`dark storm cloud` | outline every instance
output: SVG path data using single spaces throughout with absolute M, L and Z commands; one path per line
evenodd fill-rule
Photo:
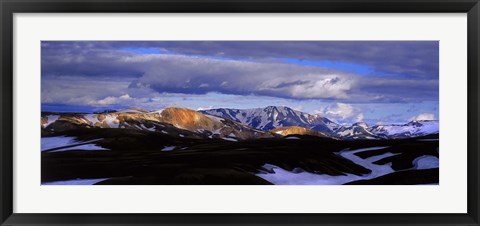
M 42 62 L 41 68 L 42 76 L 98 76 L 121 77 L 125 76 L 138 77 L 142 75 L 143 71 L 140 64 L 133 62 L 125 62 L 121 60 L 122 58 L 134 55 L 133 53 L 123 52 L 110 48 L 103 48 L 93 43 L 87 42 L 42 42 L 41 60 Z
M 375 101 L 382 102 L 409 102 L 413 100 L 438 100 L 439 91 L 438 89 L 439 85 L 439 81 L 434 79 L 428 80 L 395 79 L 388 79 L 372 77 L 368 79 L 360 79 L 358 83 L 358 87 L 365 93 L 376 94 Z M 360 96 L 358 99 L 362 99 Z
M 42 83 L 47 84 L 49 79 L 72 76 L 95 79 L 97 77 L 107 77 L 112 80 L 130 81 L 128 85 L 115 91 L 115 97 L 119 97 L 134 90 L 151 90 L 161 93 L 204 94 L 210 92 L 243 95 L 259 95 L 295 99 L 311 99 L 340 100 L 344 102 L 419 102 L 427 100 L 438 100 L 438 42 L 266 42 L 54 42 L 42 42 Z M 287 63 L 280 60 L 286 58 L 303 59 L 311 61 L 318 60 L 339 61 L 370 66 L 373 70 L 372 74 L 361 76 L 341 70 Z M 160 54 L 142 54 L 142 48 L 152 48 Z M 81 88 L 82 93 L 98 93 L 98 90 L 89 90 L 87 86 Z M 50 93 L 42 89 L 42 95 Z M 94 103 L 96 98 L 87 101 Z M 116 100 L 111 98 L 103 102 Z
M 55 43 L 49 42 L 55 49 L 72 50 L 81 51 L 98 50 L 105 51 L 131 47 L 142 48 L 156 48 L 178 54 L 213 56 L 249 60 L 272 60 L 276 58 L 292 58 L 297 59 L 338 61 L 366 65 L 374 69 L 376 73 L 381 73 L 420 78 L 434 79 L 438 78 L 438 42 L 434 41 L 304 41 L 300 42 L 294 41 L 206 41 L 196 42 L 184 41 L 180 42 L 172 41 L 162 42 L 71 42 Z M 46 50 L 53 49 L 46 46 Z
M 173 55 L 151 55 L 143 58 L 145 65 L 145 74 L 140 78 L 132 83 L 131 87 L 144 87 L 151 88 L 159 92 L 169 92 L 199 94 L 210 92 L 218 92 L 230 94 L 247 95 L 252 94 L 290 98 L 344 98 L 348 95 L 344 92 L 349 89 L 349 75 L 337 71 L 319 68 L 275 63 L 261 63 L 242 61 L 223 60 Z M 341 80 L 336 76 L 342 76 L 343 83 L 337 81 Z
M 389 42 L 347 41 L 341 42 L 337 41 L 307 42 L 269 42 L 206 42 L 198 43 L 188 42 L 170 43 L 171 47 L 164 47 L 180 53 L 204 55 L 215 55 L 229 57 L 239 57 L 247 59 L 276 57 L 277 58 L 289 58 L 315 60 L 320 60 L 339 61 L 367 65 L 371 67 L 379 73 L 383 73 L 426 78 L 433 78 L 438 77 L 438 42 L 413 42 L 401 41 Z
M 406 102 L 411 101 L 438 100 L 438 80 L 414 79 L 360 76 L 339 71 L 314 67 L 275 63 L 222 60 L 173 55 L 152 55 L 147 57 L 142 57 L 145 67 L 145 72 L 143 76 L 132 82 L 130 88 L 150 88 L 160 93 L 177 93 L 204 94 L 210 92 L 217 92 L 229 94 L 246 95 L 250 94 L 297 99 L 314 99 L 341 100 L 345 102 Z

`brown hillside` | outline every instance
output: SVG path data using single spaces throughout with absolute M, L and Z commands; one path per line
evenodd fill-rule
M 134 129 L 154 131 L 166 134 L 179 134 L 186 130 L 195 133 L 199 136 L 207 138 L 226 138 L 230 140 L 242 140 L 264 138 L 272 138 L 278 136 L 273 133 L 257 130 L 247 126 L 230 120 L 208 115 L 186 108 L 178 108 L 172 107 L 159 111 L 143 113 L 142 109 L 133 108 L 118 112 L 94 114 L 60 114 L 57 120 L 50 123 L 47 127 L 48 119 L 47 115 L 41 118 L 42 128 L 49 132 L 57 132 L 70 130 L 80 128 L 105 128 Z M 170 126 L 180 129 L 182 129 L 176 132 L 168 128 Z
M 271 130 L 271 132 L 285 136 L 294 134 L 303 135 L 309 135 L 323 137 L 329 137 L 324 134 L 310 129 L 298 126 L 288 126 L 286 127 L 282 127 Z
M 173 108 L 168 108 L 164 109 L 161 113 L 161 121 L 167 123 L 174 125 L 176 127 L 186 129 L 192 131 L 199 129 L 214 130 L 222 127 L 223 125 L 219 122 L 213 120 L 200 113 L 190 109 L 184 108 L 175 108 L 171 107 Z

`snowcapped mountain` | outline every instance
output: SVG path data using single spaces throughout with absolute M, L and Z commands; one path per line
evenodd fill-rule
M 404 138 L 421 136 L 431 134 L 439 133 L 439 120 L 421 120 L 419 121 L 412 121 L 406 124 L 402 125 L 377 125 L 370 128 L 370 131 L 380 137 L 385 138 Z
M 272 133 L 255 129 L 231 120 L 209 115 L 205 115 L 196 111 L 184 108 L 169 108 L 159 111 L 149 112 L 145 110 L 136 108 L 112 113 L 88 114 L 77 114 L 73 113 L 55 114 L 43 114 L 41 121 L 42 133 L 55 132 L 59 132 L 72 129 L 91 128 L 113 128 L 132 129 L 156 132 L 184 137 L 199 138 L 219 138 L 231 140 L 239 140 L 276 137 L 276 135 Z
M 350 126 L 343 126 L 336 130 L 334 134 L 334 136 L 344 139 L 377 139 L 382 138 L 368 130 L 370 129 L 369 128 L 367 124 L 363 122 L 358 122 L 356 123 L 355 123 Z
M 247 109 L 230 109 L 224 108 L 199 111 L 183 108 L 168 108 L 156 111 L 148 111 L 138 108 L 132 108 L 120 111 L 112 111 L 93 114 L 73 113 L 42 113 L 41 123 L 42 135 L 52 133 L 75 129 L 102 128 L 112 128 L 131 129 L 158 132 L 175 136 L 194 138 L 219 138 L 229 140 L 242 140 L 262 138 L 270 138 L 296 134 L 312 135 L 337 139 L 394 139 L 415 137 L 439 133 L 439 121 L 433 120 L 413 121 L 403 125 L 378 125 L 370 127 L 364 122 L 355 123 L 350 126 L 341 126 L 324 117 L 297 111 L 287 107 L 270 106 L 265 108 Z
M 295 126 L 310 129 L 325 134 L 330 137 L 334 137 L 342 139 L 379 139 L 402 138 L 421 136 L 434 133 L 438 133 L 438 121 L 413 121 L 403 125 L 385 125 L 369 127 L 365 122 L 357 122 L 350 126 L 342 126 L 326 118 L 319 115 L 314 115 L 294 110 L 290 108 L 282 106 L 270 106 L 265 108 L 245 109 L 232 109 L 224 108 L 205 110 L 199 111 L 205 114 L 212 115 L 232 120 L 249 126 L 258 129 L 266 131 L 270 131 L 278 128 Z
M 291 126 L 298 126 L 316 130 L 320 132 L 330 133 L 341 126 L 324 117 L 317 115 L 312 115 L 283 106 L 270 106 L 265 108 L 245 109 L 234 109 L 222 108 L 199 111 L 205 114 L 212 115 L 232 120 L 260 130 L 269 131 L 276 128 Z

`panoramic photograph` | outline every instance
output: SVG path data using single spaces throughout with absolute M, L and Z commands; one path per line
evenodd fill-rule
M 439 41 L 41 41 L 41 186 L 71 185 L 434 185 L 439 185 Z

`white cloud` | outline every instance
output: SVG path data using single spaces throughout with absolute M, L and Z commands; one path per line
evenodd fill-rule
M 363 122 L 364 116 L 364 115 L 365 114 L 361 113 L 359 114 L 355 117 L 355 121 L 358 122 Z
M 96 103 L 100 105 L 107 105 L 116 104 L 118 102 L 118 98 L 110 96 L 108 97 L 107 97 L 103 99 L 97 101 Z M 92 104 L 94 104 L 93 101 Z
M 404 102 L 412 99 L 437 97 L 438 80 L 419 80 L 395 79 L 394 77 L 360 76 L 344 71 L 319 67 L 294 64 L 277 61 L 257 61 L 231 60 L 206 57 L 170 54 L 129 54 L 112 51 L 87 55 L 88 57 L 76 54 L 51 54 L 55 59 L 46 58 L 44 67 L 57 69 L 49 70 L 48 77 L 42 77 L 42 99 L 48 102 L 55 92 L 64 94 L 66 89 L 71 93 L 80 92 L 93 92 L 98 95 L 92 98 L 96 100 L 111 96 L 119 96 L 133 88 L 144 88 L 150 92 L 167 93 L 202 94 L 209 92 L 216 92 L 235 95 L 254 95 L 294 99 L 326 99 L 352 103 L 357 102 L 369 103 L 374 102 Z M 52 86 L 44 86 L 44 81 L 51 82 L 50 77 L 61 75 L 73 78 L 75 76 L 64 73 L 75 72 L 78 79 L 89 79 L 89 84 L 83 85 L 72 79 L 72 86 L 67 88 L 68 82 L 59 83 L 58 89 Z M 115 87 L 115 80 L 128 81 L 129 83 L 113 92 L 111 87 L 101 83 L 106 81 L 99 81 L 102 76 L 109 78 Z M 47 92 L 51 92 L 48 97 L 43 97 Z M 135 92 L 130 95 L 139 97 Z M 48 62 L 56 62 L 49 66 Z M 82 90 L 71 90 L 80 88 Z
M 216 107 L 212 106 L 207 106 L 209 107 L 199 107 L 195 110 L 199 111 L 206 110 L 214 109 Z
M 315 114 L 319 114 L 325 117 L 338 123 L 344 124 L 348 124 L 356 122 L 360 122 L 364 120 L 364 115 L 361 110 L 361 109 L 353 106 L 349 104 L 341 103 L 335 103 L 337 104 L 332 104 L 322 108 L 319 110 L 314 112 Z
M 130 94 L 125 94 L 118 97 L 110 96 L 107 97 L 97 101 L 91 101 L 90 104 L 95 105 L 106 105 L 121 104 L 130 103 L 135 101 L 136 100 L 128 95 Z
M 195 94 L 210 92 L 218 92 L 226 94 L 247 95 L 251 94 L 265 96 L 296 99 L 324 99 L 337 100 L 343 102 L 361 102 L 365 103 L 378 102 L 403 102 L 418 98 L 422 99 L 434 97 L 437 92 L 438 80 L 399 79 L 394 77 L 366 76 L 360 76 L 340 70 L 326 68 L 269 61 L 256 61 L 229 60 L 203 57 L 195 57 L 183 55 L 152 54 L 150 55 L 132 55 L 126 57 L 121 61 L 136 62 L 145 73 L 131 85 L 135 87 L 150 87 L 159 93 L 170 92 L 176 93 Z
M 410 118 L 409 117 L 408 121 L 412 121 L 429 120 L 434 120 L 436 119 L 434 114 L 432 113 L 422 113 L 418 115 Z
M 118 98 L 124 100 L 128 100 L 132 99 L 129 94 L 126 94 L 121 96 Z
M 294 110 L 299 111 L 303 111 L 304 109 L 304 107 L 302 106 L 293 106 L 295 107 L 290 107 Z M 290 106 L 285 106 L 288 107 Z
M 160 55 L 137 55 L 124 57 L 123 61 L 140 63 L 144 65 L 145 74 L 133 83 L 132 86 L 150 87 L 159 92 L 195 93 L 210 92 L 219 92 L 227 94 L 241 94 L 245 95 L 252 94 L 277 97 L 290 98 L 323 98 L 344 99 L 349 97 L 348 93 L 356 82 L 353 75 L 335 70 L 323 68 L 271 62 L 255 62 L 235 60 L 225 60 L 202 57 L 194 57 L 182 55 L 173 55 L 164 54 Z
M 131 97 L 125 94 L 131 81 L 124 79 L 113 79 L 91 78 L 79 76 L 55 76 L 51 77 L 42 78 L 42 94 L 41 92 L 42 103 L 58 103 L 76 105 L 88 105 L 100 101 L 100 103 L 107 104 L 115 101 L 115 98 L 120 98 L 127 99 Z
M 167 106 L 173 105 L 173 103 L 167 103 L 163 98 L 159 98 L 162 94 L 154 92 L 148 88 L 128 88 L 132 79 L 104 79 L 100 78 L 94 79 L 88 77 L 72 76 L 56 76 L 42 79 L 42 91 L 41 96 L 43 104 L 62 104 L 78 106 L 105 107 L 137 107 L 154 110 Z M 155 98 L 155 102 L 151 100 Z

